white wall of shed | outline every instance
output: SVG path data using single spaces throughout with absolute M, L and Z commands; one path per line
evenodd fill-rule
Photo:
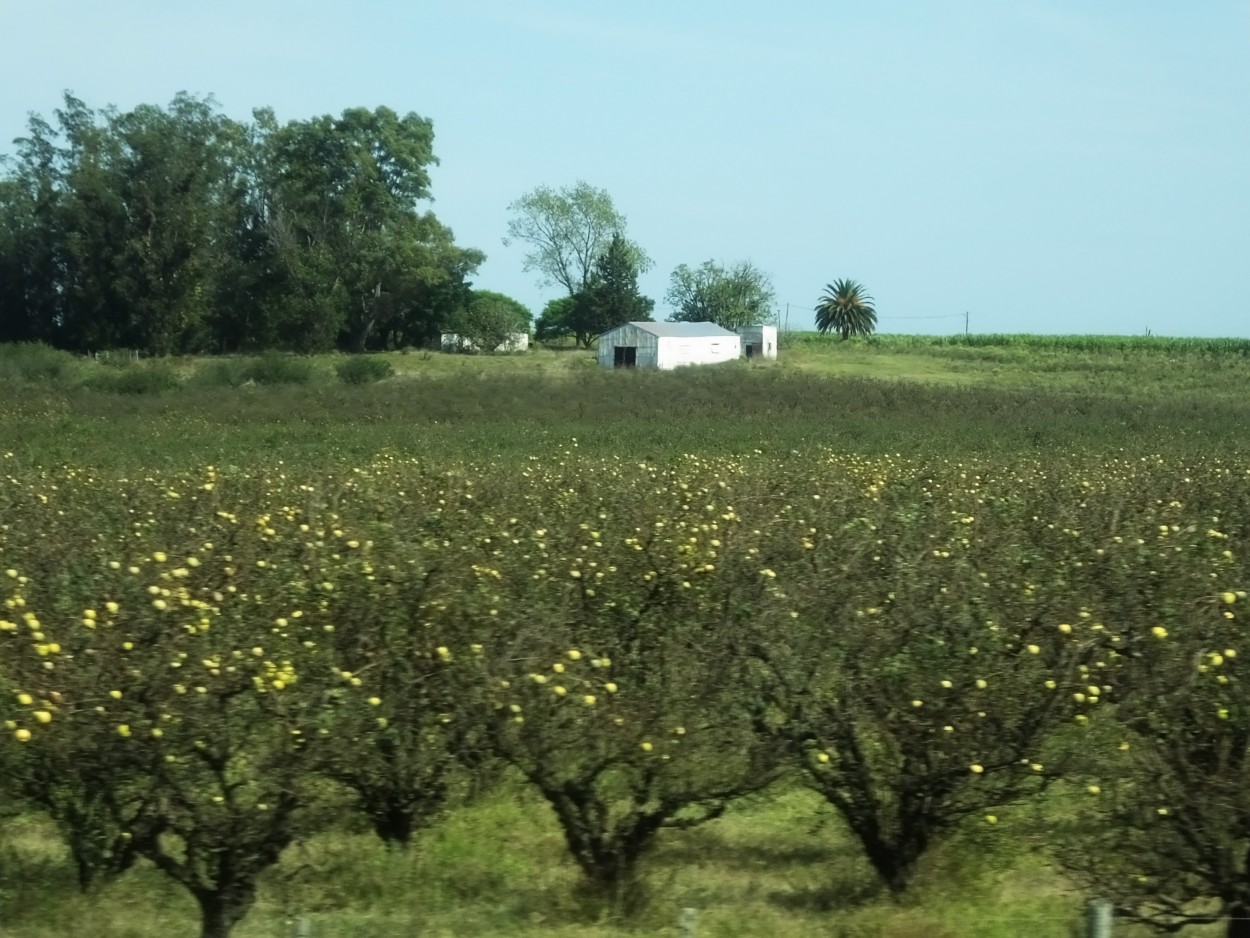
M 741 353 L 741 342 L 739 336 L 711 336 L 707 337 L 660 337 L 657 365 L 662 371 L 688 365 L 721 363 L 738 359 Z

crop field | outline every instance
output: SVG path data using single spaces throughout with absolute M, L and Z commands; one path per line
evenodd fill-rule
M 700 936 L 817 935 L 850 938 L 1077 936 L 1088 898 L 1105 895 L 1120 907 L 1116 937 L 1153 934 L 1138 918 L 1195 922 L 1186 935 L 1241 935 L 1227 919 L 1250 915 L 1248 752 L 1250 733 L 1250 342 L 1100 337 L 889 337 L 846 344 L 788 336 L 782 360 L 658 374 L 599 371 L 576 349 L 504 356 L 386 355 L 373 380 L 354 381 L 340 358 L 88 362 L 29 347 L 0 350 L 0 932 L 9 938 L 290 935 L 300 917 L 320 936 L 676 936 L 681 909 L 698 909 Z

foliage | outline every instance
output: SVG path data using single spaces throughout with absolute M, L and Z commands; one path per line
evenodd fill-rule
M 535 325 L 535 341 L 546 343 L 556 343 L 571 337 L 576 338 L 573 325 L 578 301 L 576 296 L 562 296 L 548 302 Z M 577 344 L 583 344 L 579 338 Z
M 645 272 L 652 264 L 639 245 L 625 239 L 626 218 L 616 210 L 608 193 L 579 180 L 574 186 L 554 190 L 546 186 L 538 187 L 510 204 L 507 244 L 514 240 L 528 244 L 531 250 L 525 259 L 524 270 L 540 272 L 543 285 L 560 285 L 573 297 L 589 288 L 596 262 L 609 247 L 613 238 L 619 236 L 622 242 L 621 249 L 636 271 Z
M 137 395 L 157 394 L 177 389 L 181 384 L 181 378 L 175 369 L 168 363 L 161 361 L 133 363 L 89 375 L 84 383 L 89 387 L 94 389 L 118 394 Z
M 75 361 L 72 355 L 41 342 L 18 342 L 0 345 L 0 381 L 45 382 L 61 382 L 74 372 Z
M 455 246 L 450 230 L 416 204 L 430 197 L 428 167 L 434 160 L 432 124 L 412 113 L 401 117 L 387 108 L 346 110 L 339 116 L 279 124 L 271 111 L 257 110 L 250 125 L 219 114 L 214 101 L 179 94 L 166 109 L 144 104 L 126 113 L 112 108 L 96 111 L 68 93 L 53 125 L 35 115 L 0 186 L 0 341 L 41 341 L 80 352 L 126 347 L 157 355 L 284 348 L 305 351 L 423 344 L 436 336 L 442 321 L 465 300 L 466 279 L 484 259 L 480 252 Z
M 1188 584 L 1194 598 L 1188 603 L 1157 601 L 1154 590 L 1142 590 L 1134 598 L 1142 613 L 1132 621 L 1158 623 L 1150 627 L 1118 629 L 1111 642 L 1133 657 L 1135 665 L 1118 687 L 1117 734 L 1107 736 L 1088 780 L 1104 795 L 1079 814 L 1079 822 L 1055 851 L 1060 864 L 1081 881 L 1116 901 L 1124 915 L 1171 931 L 1186 925 L 1228 921 L 1227 936 L 1238 938 L 1250 932 L 1250 869 L 1246 864 L 1250 803 L 1246 791 L 1250 753 L 1244 636 L 1245 573 L 1227 543 L 1241 541 L 1246 529 L 1240 515 L 1222 517 L 1206 531 L 1167 523 L 1172 511 L 1163 511 L 1162 524 L 1126 548 L 1117 544 L 1109 549 L 1106 576 L 1121 581 L 1133 555 L 1165 554 L 1170 561 L 1172 590 Z M 1210 493 L 1192 493 L 1195 501 Z
M 961 487 L 964 508 L 935 515 L 907 502 L 930 489 L 913 477 L 892 477 L 891 460 L 882 460 L 861 477 L 867 501 L 838 536 L 814 524 L 812 507 L 795 513 L 788 555 L 760 554 L 777 600 L 794 621 L 781 637 L 766 615 L 755 648 L 764 703 L 757 718 L 765 731 L 785 740 L 813 787 L 835 807 L 892 894 L 905 892 L 924 853 L 963 823 L 1040 793 L 1049 781 L 1064 774 L 1067 759 L 1050 751 L 1060 728 L 1072 720 L 1072 697 L 1101 694 L 1089 667 L 1104 653 L 1097 635 L 1075 638 L 1067 621 L 1089 613 L 1072 604 L 1073 550 L 1051 543 L 1053 527 L 1100 521 L 1058 499 L 1046 508 L 1047 526 L 1038 526 L 1027 467 L 1016 468 L 1020 491 L 983 496 L 979 476 Z M 772 568 L 793 565 L 804 557 L 802 579 L 782 580 Z M 982 536 L 981 529 L 1015 532 L 1008 543 Z M 827 629 L 835 623 L 840 639 L 830 642 Z M 1024 582 L 1004 571 L 1027 570 Z M 865 536 L 849 540 L 845 535 L 860 528 Z M 905 490 L 891 497 L 886 486 Z
M 369 384 L 384 380 L 394 375 L 394 368 L 387 360 L 373 356 L 360 355 L 348 357 L 336 364 L 335 371 L 341 381 L 347 384 L 358 385 Z
M 575 296 L 568 324 L 570 330 L 582 346 L 588 348 L 594 337 L 628 322 L 650 320 L 655 301 L 639 294 L 637 282 L 638 270 L 626 241 L 618 234 L 613 236 L 606 250 L 597 259 L 587 287 Z
M 774 294 L 770 278 L 747 260 L 728 267 L 710 259 L 694 270 L 683 263 L 673 270 L 665 300 L 674 309 L 669 321 L 713 322 L 728 330 L 770 322 L 774 314 L 772 308 Z
M 490 291 L 473 291 L 468 304 L 454 315 L 448 323 L 448 329 L 459 337 L 462 350 L 481 350 L 489 353 L 508 347 L 510 341 L 516 334 L 528 334 L 532 318 L 530 311 L 522 304 L 508 296 Z
M 247 362 L 242 372 L 244 380 L 260 385 L 308 384 L 312 377 L 312 365 L 307 359 L 274 351 L 266 353 Z
M 836 331 L 844 341 L 854 336 L 869 336 L 876 330 L 876 315 L 872 299 L 861 284 L 854 280 L 840 279 L 825 287 L 825 293 L 815 307 L 817 330 L 822 333 Z

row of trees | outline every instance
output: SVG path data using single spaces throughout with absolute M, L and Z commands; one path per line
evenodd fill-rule
M 434 127 L 419 115 L 362 109 L 281 124 L 270 109 L 255 110 L 250 124 L 229 119 L 208 99 L 179 94 L 166 108 L 143 104 L 131 111 L 95 110 L 68 93 L 53 123 L 34 115 L 14 157 L 4 159 L 0 187 L 0 341 L 40 341 L 76 351 L 129 347 L 160 355 L 278 348 L 358 351 L 431 344 L 442 331 L 461 331 L 481 347 L 494 335 L 529 328 L 529 312 L 496 294 L 474 298 L 469 279 L 485 258 L 481 251 L 456 245 L 451 230 L 420 205 L 429 200 Z M 507 237 L 530 246 L 524 265 L 566 292 L 546 307 L 536 329 L 539 340 L 575 339 L 581 344 L 626 321 L 650 319 L 655 302 L 639 293 L 636 279 L 652 265 L 644 250 L 625 236 L 625 221 L 606 192 L 582 182 L 558 191 L 541 186 L 513 203 Z M 730 329 L 771 320 L 774 293 L 769 277 L 748 261 L 727 266 L 711 261 L 674 269 L 666 297 L 674 321 L 712 321 Z M 870 332 L 874 319 L 840 314 L 847 308 L 840 298 L 831 319 L 818 317 L 818 326 L 848 335 Z
M 506 244 L 516 241 L 529 245 L 524 270 L 539 272 L 541 285 L 562 287 L 566 294 L 548 303 L 536 325 L 538 341 L 556 341 L 571 337 L 586 348 L 594 337 L 625 322 L 649 320 L 655 302 L 638 294 L 637 277 L 653 263 L 642 248 L 625 236 L 626 221 L 607 192 L 581 181 L 559 190 L 541 186 L 512 203 Z M 709 259 L 697 267 L 682 264 L 673 270 L 665 300 L 672 310 L 669 322 L 713 322 L 729 330 L 776 321 L 774 288 L 768 275 L 748 260 L 728 265 Z M 864 287 L 854 280 L 839 280 L 829 286 L 816 307 L 818 331 L 835 331 L 845 339 L 874 332 L 877 314 Z
M 982 826 L 1061 781 L 1069 802 L 1046 800 L 1078 824 L 1049 834 L 1055 857 L 1138 916 L 1165 926 L 1233 916 L 1229 934 L 1243 936 L 1250 895 L 1245 856 L 1249 655 L 1244 650 L 1246 484 L 1226 467 L 1189 466 L 1181 503 L 1173 468 L 1152 460 L 1066 476 L 1047 467 L 889 466 L 853 458 L 754 465 L 726 462 L 671 469 L 576 462 L 530 466 L 524 487 L 509 468 L 482 466 L 469 473 L 391 461 L 322 485 L 352 497 L 319 505 L 299 477 L 164 476 L 126 487 L 68 471 L 38 499 L 16 495 L 7 510 L 14 531 L 40 531 L 40 538 L 8 540 L 0 583 L 0 719 L 5 719 L 2 780 L 59 822 L 85 880 L 121 871 L 143 856 L 187 888 L 201 905 L 205 938 L 223 938 L 253 903 L 259 878 L 291 842 L 326 824 L 332 778 L 387 842 L 402 846 L 440 814 L 466 775 L 488 782 L 494 765 L 510 764 L 548 803 L 592 895 L 628 912 L 644 899 L 639 867 L 663 830 L 714 819 L 732 799 L 791 772 L 829 801 L 891 893 L 906 893 L 928 851 L 971 822 Z
M 430 198 L 429 167 L 434 164 L 432 123 L 416 114 L 400 115 L 385 107 L 280 123 L 271 109 L 256 110 L 247 124 L 225 117 L 211 100 L 180 94 L 165 108 L 144 104 L 131 111 L 96 110 L 67 93 L 53 124 L 35 115 L 0 177 L 0 341 L 41 341 L 72 350 L 131 348 L 161 354 L 284 347 L 304 351 L 340 348 L 355 351 L 429 342 L 470 299 L 468 279 L 485 258 L 482 252 L 458 246 L 450 229 L 420 206 Z

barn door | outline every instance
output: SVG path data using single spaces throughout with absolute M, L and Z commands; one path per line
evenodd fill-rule
M 614 349 L 614 367 L 635 367 L 636 363 L 636 347 L 615 346 Z

